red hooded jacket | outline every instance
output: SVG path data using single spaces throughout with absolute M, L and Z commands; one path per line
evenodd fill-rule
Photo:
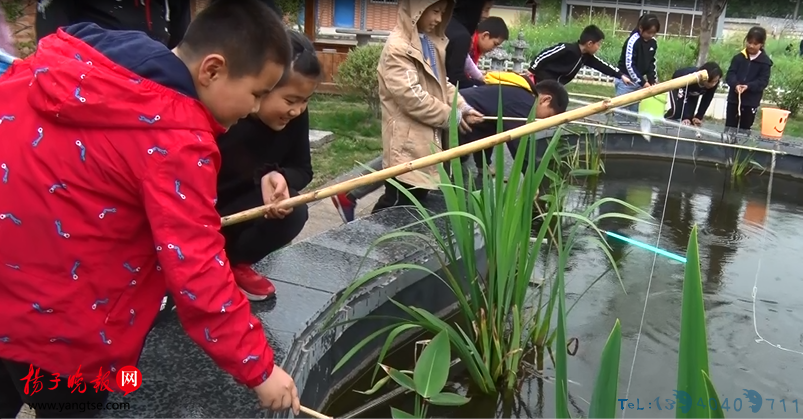
M 118 368 L 136 364 L 146 336 L 158 312 L 167 289 L 175 296 L 179 318 L 188 334 L 223 369 L 250 388 L 262 383 L 273 370 L 273 356 L 260 324 L 236 286 L 224 251 L 219 214 L 215 211 L 217 171 L 221 160 L 214 137 L 224 130 L 197 99 L 189 70 L 165 47 L 139 32 L 109 32 L 93 24 L 78 24 L 43 39 L 35 55 L 13 65 L 0 81 L 0 252 L 0 358 L 31 364 L 66 378 L 80 367 L 85 377 L 110 370 L 111 383 Z

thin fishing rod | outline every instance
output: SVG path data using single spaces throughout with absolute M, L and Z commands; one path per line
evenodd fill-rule
M 721 138 L 721 133 L 702 128 L 696 128 L 696 132 L 699 137 L 704 135 L 713 138 Z M 612 112 L 637 118 L 641 118 L 644 117 L 640 113 L 621 108 L 616 108 L 611 110 Z M 689 126 L 673 120 L 664 119 L 662 122 L 669 126 L 676 128 L 690 128 Z M 586 106 L 589 102 L 581 100 L 570 98 L 570 101 Z
M 742 145 L 738 144 L 733 144 L 696 139 L 686 138 L 660 134 L 655 134 L 641 131 L 595 123 L 584 122 L 580 121 L 570 121 L 565 124 L 577 125 L 600 128 L 604 128 L 620 132 L 644 135 L 648 135 L 655 137 L 711 145 L 721 146 L 780 155 L 786 155 L 787 153 L 782 151 Z M 506 121 L 522 121 L 526 122 L 528 118 L 512 117 L 503 117 L 502 119 Z M 484 119 L 489 120 L 497 120 L 497 116 L 485 116 Z

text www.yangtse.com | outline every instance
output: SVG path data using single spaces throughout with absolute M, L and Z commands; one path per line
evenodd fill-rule
M 61 403 L 33 403 L 29 406 L 35 410 L 62 411 L 84 412 L 99 410 L 129 410 L 129 403 L 123 403 L 111 402 L 103 403 L 67 402 Z

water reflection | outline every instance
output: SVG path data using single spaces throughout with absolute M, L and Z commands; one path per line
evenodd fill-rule
M 591 196 L 620 198 L 652 215 L 652 224 L 616 219 L 601 219 L 599 227 L 664 249 L 684 255 L 692 226 L 698 225 L 709 340 L 711 373 L 721 400 L 728 399 L 731 407 L 739 397 L 743 408 L 725 413 L 729 417 L 802 417 L 803 406 L 796 413 L 791 407 L 793 399 L 803 405 L 803 355 L 756 342 L 752 292 L 756 282 L 755 325 L 764 339 L 794 351 L 803 352 L 803 280 L 797 260 L 803 252 L 803 183 L 774 178 L 770 209 L 766 210 L 768 176 L 748 178 L 736 186 L 730 182 L 730 172 L 677 163 L 669 183 L 670 164 L 651 161 L 618 161 L 606 163 L 606 174 L 589 190 L 578 190 L 572 198 L 577 202 Z M 619 397 L 638 401 L 645 410 L 627 412 L 626 417 L 674 417 L 676 412 L 649 407 L 655 399 L 672 399 L 677 380 L 677 354 L 684 264 L 614 239 L 607 240 L 622 277 L 623 286 L 613 273 L 606 274 L 577 305 L 568 317 L 568 335 L 581 339 L 578 355 L 568 358 L 572 417 L 586 416 L 602 349 L 616 319 L 621 320 L 623 339 L 620 363 Z M 542 377 L 531 377 L 523 381 L 517 398 L 503 402 L 476 397 L 470 404 L 455 410 L 431 412 L 437 417 L 554 417 L 555 388 L 550 369 Z M 590 244 L 577 248 L 566 276 L 568 307 L 608 266 L 606 255 Z M 759 413 L 752 413 L 744 396 L 745 389 L 755 390 L 765 398 L 775 398 L 775 409 L 769 410 L 768 401 Z M 628 212 L 618 204 L 602 204 L 600 212 Z M 364 417 L 388 414 L 385 406 Z M 779 409 L 780 399 L 786 399 L 787 411 Z M 392 404 L 404 407 L 404 399 Z
M 598 185 L 600 197 L 619 198 L 647 211 L 654 219 L 654 225 L 610 220 L 600 226 L 655 246 L 662 219 L 659 247 L 678 254 L 685 254 L 691 228 L 698 224 L 702 271 L 704 275 L 712 374 L 722 398 L 743 398 L 744 388 L 774 395 L 764 397 L 793 400 L 798 396 L 793 389 L 803 388 L 803 379 L 798 372 L 803 366 L 803 356 L 755 343 L 751 295 L 755 277 L 759 277 L 756 323 L 765 339 L 803 352 L 802 305 L 798 296 L 803 280 L 784 260 L 795 259 L 803 249 L 797 233 L 803 226 L 803 184 L 775 178 L 770 209 L 766 211 L 767 176 L 747 179 L 739 185 L 732 184 L 729 172 L 677 163 L 669 183 L 669 164 L 639 161 L 607 163 L 607 172 Z M 601 349 L 616 318 L 622 322 L 623 340 L 620 374 L 620 397 L 639 398 L 642 406 L 657 398 L 671 398 L 677 379 L 676 370 L 683 271 L 681 264 L 611 238 L 610 244 L 618 258 L 626 294 L 613 279 L 598 284 L 578 305 L 569 318 L 570 334 L 581 338 L 581 353 L 570 359 L 570 378 L 579 383 L 570 390 L 579 399 L 590 399 Z M 604 256 L 590 248 L 577 250 L 584 258 L 576 262 L 570 281 L 580 276 L 588 278 L 603 270 Z M 673 417 L 675 411 L 648 409 L 628 412 L 626 417 Z M 569 295 L 574 295 L 587 284 L 582 279 L 567 283 Z M 739 412 L 728 412 L 729 417 L 756 416 L 747 407 Z M 758 416 L 795 416 L 794 412 L 762 412 Z M 607 205 L 600 210 L 622 212 L 621 206 Z M 554 414 L 547 405 L 545 415 Z M 583 408 L 578 408 L 575 414 L 583 414 Z M 763 266 L 757 274 L 759 259 Z
M 713 189 L 706 217 L 700 231 L 708 245 L 707 254 L 707 259 L 701 267 L 703 274 L 705 291 L 714 292 L 717 284 L 721 283 L 724 267 L 736 253 L 741 235 L 739 227 L 741 209 L 743 202 L 743 193 L 726 177 L 719 190 Z

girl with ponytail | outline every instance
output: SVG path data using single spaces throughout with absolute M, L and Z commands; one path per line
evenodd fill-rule
M 295 31 L 288 31 L 292 47 L 292 63 L 277 86 L 263 98 L 259 111 L 238 123 L 218 139 L 222 160 L 218 178 L 218 212 L 223 216 L 258 206 L 275 203 L 295 195 L 309 184 L 313 177 L 310 152 L 308 103 L 321 79 L 322 69 L 312 43 L 302 34 Z M 259 219 L 223 228 L 222 232 L 226 240 L 226 252 L 231 262 L 236 282 L 249 298 L 256 301 L 266 299 L 274 295 L 275 289 L 271 282 L 254 271 L 251 266 L 272 252 L 290 243 L 303 229 L 308 217 L 306 205 L 291 209 L 274 211 Z

